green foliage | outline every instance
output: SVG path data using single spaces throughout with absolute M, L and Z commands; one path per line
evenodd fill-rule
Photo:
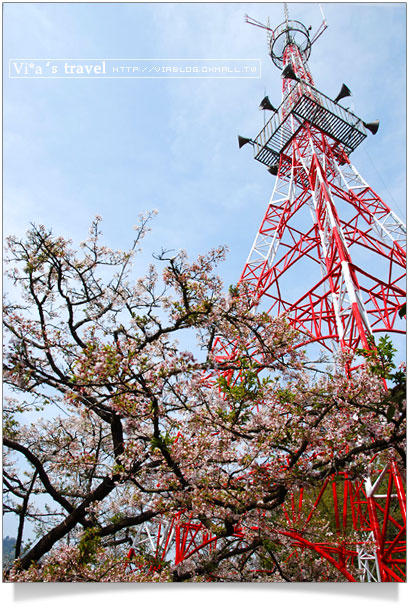
M 406 317 L 406 303 L 404 303 L 400 309 L 398 313 L 399 313 L 399 316 L 401 319 Z
M 164 435 L 157 436 L 153 436 L 150 440 L 150 448 L 153 453 L 157 448 L 160 452 L 163 448 L 169 449 L 170 446 L 174 443 L 175 437 L 170 436 L 168 432 Z
M 84 532 L 79 542 L 79 546 L 78 547 L 80 555 L 80 560 L 81 564 L 85 565 L 95 563 L 98 549 L 99 549 L 101 540 L 99 534 L 99 529 L 92 527 L 94 528 L 87 528 Z
M 261 385 L 266 385 L 271 380 L 267 378 L 259 380 L 257 369 L 257 365 L 245 358 L 240 358 L 241 370 L 241 382 L 230 383 L 225 376 L 219 376 L 218 383 L 222 392 L 232 400 L 235 402 L 242 402 L 246 400 L 255 400 L 259 396 L 261 389 Z
M 391 379 L 391 373 L 395 368 L 394 357 L 397 350 L 394 347 L 391 341 L 387 335 L 379 338 L 378 344 L 375 343 L 374 337 L 370 336 L 368 340 L 369 344 L 369 349 L 358 349 L 357 352 L 369 361 L 371 371 L 377 375 L 384 379 Z
M 401 411 L 403 407 L 403 403 L 406 397 L 406 373 L 402 370 L 396 369 L 396 365 L 394 361 L 396 350 L 388 336 L 386 335 L 379 339 L 376 345 L 373 337 L 369 338 L 370 349 L 358 349 L 357 352 L 366 358 L 369 362 L 371 372 L 392 384 L 387 393 L 387 395 L 382 402 L 388 422 L 391 422 L 397 409 Z

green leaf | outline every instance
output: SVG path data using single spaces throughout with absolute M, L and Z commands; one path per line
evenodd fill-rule
M 399 316 L 401 319 L 405 317 L 406 315 L 406 304 L 405 302 L 399 310 Z

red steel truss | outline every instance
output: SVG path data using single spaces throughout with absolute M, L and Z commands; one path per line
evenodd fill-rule
M 381 469 L 376 466 L 366 481 L 350 479 L 344 471 L 326 479 L 317 495 L 307 494 L 307 489 L 301 488 L 298 493 L 289 495 L 278 518 L 277 537 L 289 539 L 290 551 L 286 559 L 295 561 L 295 567 L 300 566 L 301 558 L 307 550 L 327 564 L 319 581 L 329 581 L 328 566 L 339 571 L 342 580 L 350 582 L 405 582 L 406 545 L 405 541 L 406 521 L 404 483 L 394 460 Z M 180 512 L 174 516 L 155 525 L 148 523 L 141 527 L 128 554 L 130 571 L 147 567 L 148 560 L 153 571 L 165 560 L 171 560 L 177 565 L 199 552 L 213 552 L 219 539 L 186 512 Z M 237 550 L 247 544 L 244 529 L 239 525 L 235 530 L 232 538 Z M 332 521 L 331 538 L 324 539 L 324 514 Z M 275 572 L 275 563 L 272 568 L 267 570 L 255 569 L 255 572 Z M 259 528 L 263 526 L 266 512 L 262 512 Z M 143 552 L 145 556 L 143 562 L 137 555 Z
M 337 347 L 354 349 L 368 346 L 368 337 L 379 332 L 404 332 L 397 325 L 398 312 L 405 302 L 405 231 L 401 222 L 359 175 L 346 156 L 343 165 L 335 152 L 335 144 L 315 127 L 307 123 L 285 148 L 286 159 L 280 155 L 276 185 L 240 279 L 249 285 L 251 291 L 273 316 L 285 313 L 294 327 L 306 336 L 306 342 L 317 342 L 334 352 Z M 307 280 L 302 280 L 299 292 L 294 282 L 305 275 Z M 344 206 L 342 219 L 337 206 Z
M 397 319 L 405 301 L 405 226 L 360 175 L 350 161 L 350 153 L 366 138 L 369 125 L 315 88 L 307 63 L 312 44 L 325 29 L 325 21 L 312 39 L 302 23 L 289 20 L 287 8 L 285 22 L 273 30 L 247 17 L 247 21 L 268 30 L 271 57 L 275 65 L 282 69 L 283 101 L 278 109 L 262 106 L 273 113 L 254 140 L 245 140 L 253 146 L 255 159 L 264 164 L 275 177 L 274 189 L 240 279 L 261 308 L 275 316 L 286 314 L 291 324 L 304 336 L 302 344 L 317 343 L 333 353 L 346 349 L 369 348 L 370 338 L 379 333 L 405 332 Z M 367 480 L 355 480 L 342 473 L 326 478 L 318 495 L 304 489 L 288 496 L 278 520 L 277 533 L 291 544 L 286 560 L 298 562 L 302 554 L 309 552 L 321 558 L 325 564 L 322 581 L 328 580 L 327 566 L 340 572 L 341 580 L 352 582 L 405 582 L 405 542 L 406 516 L 404 482 L 394 459 L 382 467 L 375 459 Z M 180 512 L 170 518 L 140 527 L 128 556 L 130 569 L 147 565 L 137 558 L 139 553 L 150 553 L 152 569 L 166 559 L 178 564 L 204 550 L 213 550 L 219 540 L 187 512 Z M 226 361 L 235 355 L 236 344 L 216 341 L 213 348 L 216 362 Z M 238 547 L 247 540 L 240 524 L 233 535 Z M 324 511 L 332 527 L 327 539 L 323 531 Z M 240 374 L 232 372 L 226 376 L 231 381 L 241 380 Z M 260 525 L 265 525 L 262 512 Z
M 366 137 L 364 122 L 315 89 L 307 64 L 298 46 L 290 42 L 283 50 L 283 65 L 294 77 L 283 77 L 283 102 L 252 143 L 256 159 L 265 164 L 276 174 L 274 190 L 241 276 L 241 281 L 247 283 L 250 291 L 272 315 L 286 313 L 290 323 L 306 337 L 306 342 L 317 342 L 331 351 L 348 348 L 368 347 L 370 336 L 380 332 L 405 332 L 397 323 L 398 313 L 405 301 L 405 226 L 359 174 L 349 159 L 349 153 Z

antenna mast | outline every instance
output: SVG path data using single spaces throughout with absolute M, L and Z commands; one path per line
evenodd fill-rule
M 301 53 L 303 60 L 307 61 L 310 55 L 312 46 L 318 39 L 328 26 L 322 9 L 320 5 L 319 6 L 323 20 L 314 36 L 310 38 L 311 25 L 308 29 L 300 22 L 295 20 L 289 20 L 288 3 L 283 3 L 284 17 L 284 22 L 274 30 L 270 27 L 270 22 L 267 18 L 267 26 L 246 14 L 244 19 L 247 23 L 266 30 L 269 53 L 274 64 L 281 69 L 283 66 L 283 53 L 287 45 L 294 44 L 298 47 Z

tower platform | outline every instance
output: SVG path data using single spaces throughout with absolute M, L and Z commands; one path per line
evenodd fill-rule
M 255 159 L 269 167 L 273 166 L 278 163 L 280 155 L 286 148 L 303 124 L 309 124 L 317 128 L 340 144 L 348 156 L 366 138 L 367 134 L 362 120 L 354 114 L 311 86 L 307 86 L 303 83 L 297 83 L 277 110 L 266 123 L 253 142 Z M 297 92 L 298 97 L 294 103 L 290 101 Z

